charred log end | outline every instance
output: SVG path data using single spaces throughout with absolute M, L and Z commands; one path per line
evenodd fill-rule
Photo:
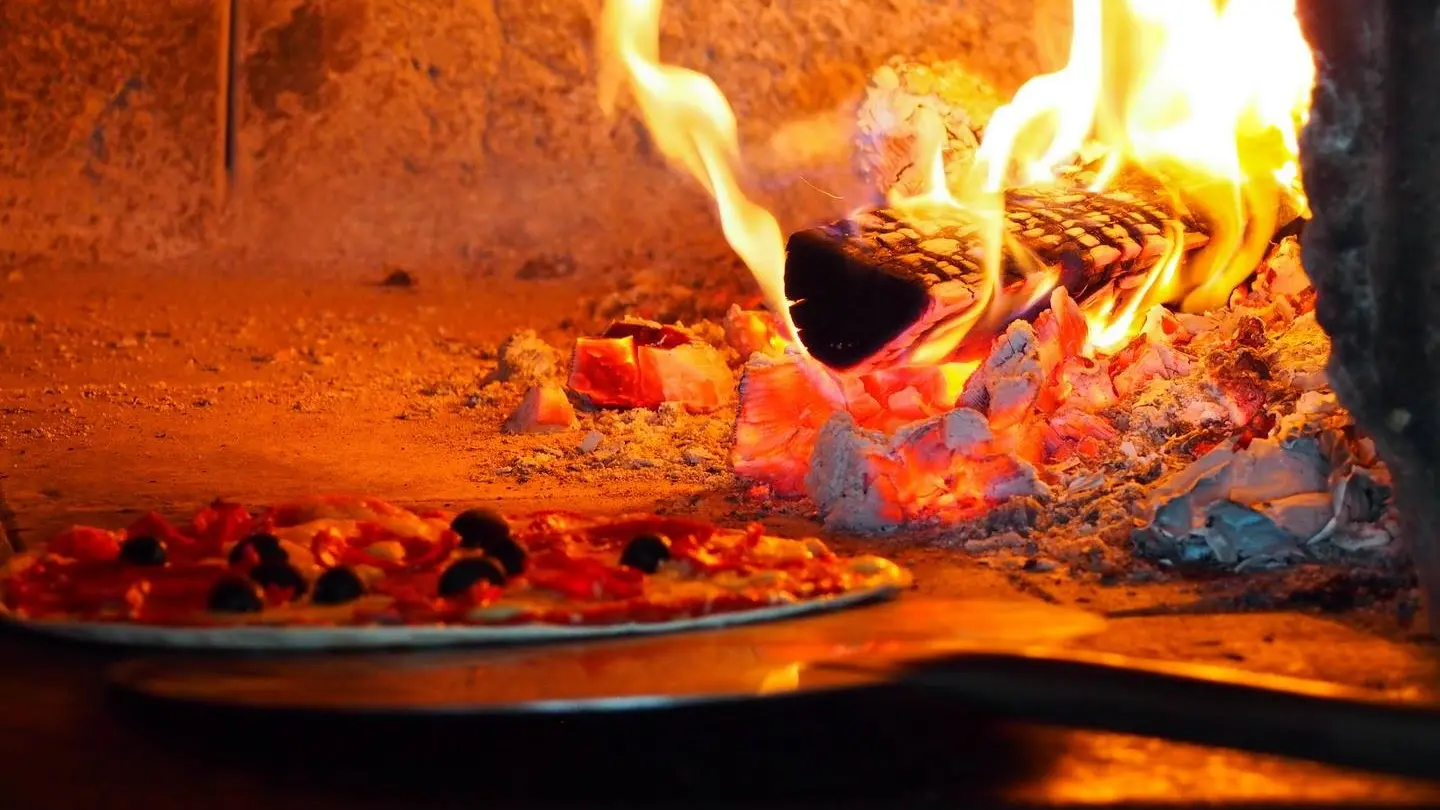
M 784 290 L 791 303 L 790 312 L 800 341 L 813 357 L 832 369 L 843 370 L 855 366 L 893 341 L 924 314 L 930 300 L 923 282 L 884 273 L 855 259 L 845 249 L 843 241 L 825 227 L 796 232 L 788 240 Z

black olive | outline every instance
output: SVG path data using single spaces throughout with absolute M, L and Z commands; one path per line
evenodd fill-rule
M 513 539 L 508 538 L 502 541 L 495 542 L 485 549 L 486 555 L 501 563 L 510 577 L 517 576 L 524 572 L 526 564 L 527 553 L 523 547 Z
M 256 533 L 242 539 L 233 546 L 229 554 L 229 562 L 233 565 L 237 565 L 247 562 L 247 549 L 253 549 L 256 559 L 259 563 L 278 564 L 288 563 L 288 553 L 281 544 L 279 539 L 272 534 L 264 533 Z
M 461 513 L 451 522 L 451 528 L 460 537 L 460 548 L 482 550 L 488 556 L 500 562 L 509 576 L 515 576 L 524 572 L 527 554 L 524 548 L 513 539 L 508 522 L 500 515 L 487 509 L 472 509 Z
M 663 537 L 653 534 L 643 534 L 635 537 L 628 543 L 622 553 L 620 560 L 621 565 L 652 574 L 657 571 L 661 562 L 671 557 L 668 541 Z
M 298 598 L 304 595 L 309 585 L 297 569 L 287 563 L 261 563 L 250 570 L 250 578 L 264 588 L 272 588 L 291 589 L 292 598 Z
M 163 566 L 166 561 L 166 550 L 164 544 L 156 538 L 148 536 L 139 536 L 129 538 L 121 545 L 118 556 L 119 561 L 128 565 L 141 566 Z
M 220 580 L 212 587 L 208 600 L 209 611 L 224 613 L 250 613 L 263 611 L 264 606 L 263 593 L 259 585 L 247 579 L 236 576 L 229 576 Z
M 500 543 L 511 539 L 510 527 L 502 516 L 490 510 L 484 509 L 470 509 L 459 514 L 452 520 L 451 528 L 460 538 L 459 544 L 461 548 L 486 550 L 488 553 L 492 544 Z
M 344 604 L 357 599 L 365 593 L 365 584 L 350 567 L 339 566 L 326 571 L 318 577 L 315 583 L 312 600 L 315 604 L 328 605 Z
M 484 557 L 472 557 L 456 560 L 442 573 L 438 585 L 439 595 L 445 597 L 462 595 L 467 592 L 477 583 L 483 580 L 498 586 L 503 586 L 507 580 L 501 563 Z

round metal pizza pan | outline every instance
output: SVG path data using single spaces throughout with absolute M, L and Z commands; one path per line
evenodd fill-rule
M 1099 631 L 1104 621 L 1090 614 L 1039 603 L 904 599 L 789 621 L 701 632 L 541 646 L 442 651 L 250 656 L 166 656 L 132 659 L 111 667 L 109 682 L 122 693 L 173 703 L 245 709 L 354 714 L 506 714 L 631 712 L 712 703 L 790 697 L 870 686 L 885 680 L 873 670 L 819 667 L 837 661 L 892 663 L 967 649 L 1011 649 L 1059 643 Z
M 25 630 L 80 642 L 143 648 L 212 651 L 319 651 L 419 649 L 577 641 L 601 638 L 668 634 L 768 622 L 847 608 L 898 596 L 899 590 L 891 585 L 763 608 L 661 622 L 566 626 L 562 625 L 334 626 L 239 625 L 196 627 L 177 627 L 115 622 L 90 622 L 59 620 L 9 620 L 14 625 Z

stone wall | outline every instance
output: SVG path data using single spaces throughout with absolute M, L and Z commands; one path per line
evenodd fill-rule
M 601 0 L 234 0 L 235 73 L 226 85 L 232 0 L 8 0 L 0 6 L 0 76 L 9 77 L 0 96 L 0 259 L 39 255 L 84 261 L 237 259 L 249 263 L 442 266 L 491 269 L 544 252 L 565 253 L 583 268 L 637 255 L 707 255 L 722 249 L 708 200 L 691 182 L 664 168 L 635 119 L 605 120 L 595 100 L 593 38 Z M 1037 26 L 1063 38 L 1069 0 L 729 0 L 667 0 L 662 51 L 665 58 L 710 73 L 731 99 L 768 196 L 790 225 L 840 206 L 850 165 L 834 140 L 873 67 L 893 55 L 965 59 L 1004 93 L 1058 55 L 1036 44 Z M 225 92 L 234 87 L 233 172 L 225 173 Z
M 140 256 L 160 260 L 191 254 L 214 242 L 219 164 L 219 83 L 221 18 L 216 0 L 5 0 L 0 3 L 0 263 L 22 262 L 38 256 L 93 262 L 112 257 Z

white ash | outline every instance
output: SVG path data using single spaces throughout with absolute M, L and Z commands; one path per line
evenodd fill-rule
M 851 415 L 842 411 L 834 413 L 822 428 L 810 456 L 805 488 L 829 530 L 883 535 L 904 525 L 910 528 L 936 522 L 939 515 L 924 510 L 931 499 L 947 494 L 939 477 L 935 479 L 936 491 L 920 495 L 918 512 L 907 506 L 912 499 L 902 482 L 914 482 L 912 462 L 933 470 L 947 470 L 959 465 L 975 471 L 983 482 L 983 499 L 995 504 L 1021 500 L 1049 501 L 1052 492 L 1034 465 L 1010 454 L 994 451 L 990 446 L 993 438 L 984 417 L 972 409 L 960 408 L 942 415 L 912 423 L 889 435 L 859 426 Z
M 939 418 L 944 430 L 944 442 L 949 449 L 960 454 L 973 457 L 987 443 L 993 438 L 988 424 L 983 416 L 975 410 L 967 408 L 958 408 Z
M 992 427 L 1000 428 L 1014 424 L 1028 414 L 1042 386 L 1043 372 L 1039 357 L 1038 340 L 1034 327 L 1029 322 L 1017 321 L 1010 324 L 1003 335 L 997 339 L 984 363 L 966 382 L 959 404 L 986 414 Z
M 1328 379 L 1326 369 L 1329 356 L 1329 343 L 1312 312 L 1296 317 L 1275 340 L 1273 346 L 1272 365 L 1281 376 L 1282 380 L 1297 391 L 1310 392 L 1328 391 Z
M 900 428 L 890 439 L 891 450 L 914 449 L 921 457 L 942 454 L 946 457 L 955 455 L 973 459 L 981 457 L 987 445 L 993 438 L 989 425 L 982 414 L 972 408 L 957 408 L 944 414 L 915 422 Z
M 1252 567 L 1264 566 L 1285 561 L 1300 554 L 1297 538 L 1256 510 L 1228 501 L 1217 501 L 1206 508 L 1205 531 L 1197 533 L 1216 561 L 1224 565 Z M 1190 562 L 1205 558 L 1198 555 L 1183 561 Z M 1191 544 L 1188 550 L 1198 550 L 1198 546 Z
M 576 449 L 581 455 L 595 452 L 600 446 L 604 440 L 604 435 L 598 431 L 594 430 L 589 430 L 584 437 Z
M 1002 502 L 1019 498 L 1032 498 L 1044 501 L 1050 500 L 1052 496 L 1051 488 L 1041 479 L 1038 469 L 1028 461 L 1017 456 L 996 456 L 987 470 L 992 474 L 987 480 L 984 493 L 987 499 L 993 502 Z
M 534 459 L 535 449 L 525 448 L 498 472 L 523 478 L 546 475 L 585 481 L 592 474 L 603 474 L 606 480 L 622 480 L 628 476 L 654 480 L 657 476 L 673 482 L 713 483 L 716 478 L 728 476 L 726 455 L 734 418 L 733 409 L 710 414 L 691 414 L 676 403 L 667 403 L 656 409 L 595 410 L 577 413 L 578 428 L 570 432 L 575 438 L 567 443 L 547 448 L 540 453 L 554 458 Z
M 881 432 L 860 428 L 848 413 L 836 412 L 822 428 L 812 453 L 810 467 L 805 479 L 806 491 L 819 508 L 828 529 L 871 534 L 887 532 L 899 527 L 901 515 L 895 502 L 893 483 L 875 475 L 874 460 L 883 459 L 898 465 L 900 461 L 889 446 L 889 439 Z
M 481 388 L 495 382 L 509 382 L 526 386 L 555 381 L 563 374 L 561 353 L 542 339 L 532 330 L 522 330 L 510 336 L 500 346 L 497 367 L 481 381 Z
M 1005 532 L 988 537 L 968 540 L 963 543 L 963 548 L 968 552 L 974 554 L 985 554 L 1000 551 L 1012 551 L 1025 550 L 1034 543 L 1015 532 Z
M 1134 538 L 1141 554 L 1169 562 L 1212 562 L 1241 569 L 1281 564 L 1299 559 L 1326 557 L 1329 547 L 1351 552 L 1387 546 L 1394 533 L 1374 530 L 1389 508 L 1390 493 L 1383 468 L 1371 469 L 1354 464 L 1352 454 L 1324 451 L 1320 438 L 1314 435 L 1256 441 L 1238 453 L 1221 446 L 1157 484 L 1145 509 L 1145 522 Z M 1331 447 L 1342 447 L 1345 442 L 1329 432 Z
M 715 464 L 717 460 L 714 454 L 710 452 L 703 447 L 694 446 L 684 448 L 680 456 L 684 462 L 693 466 L 706 465 L 711 465 Z

